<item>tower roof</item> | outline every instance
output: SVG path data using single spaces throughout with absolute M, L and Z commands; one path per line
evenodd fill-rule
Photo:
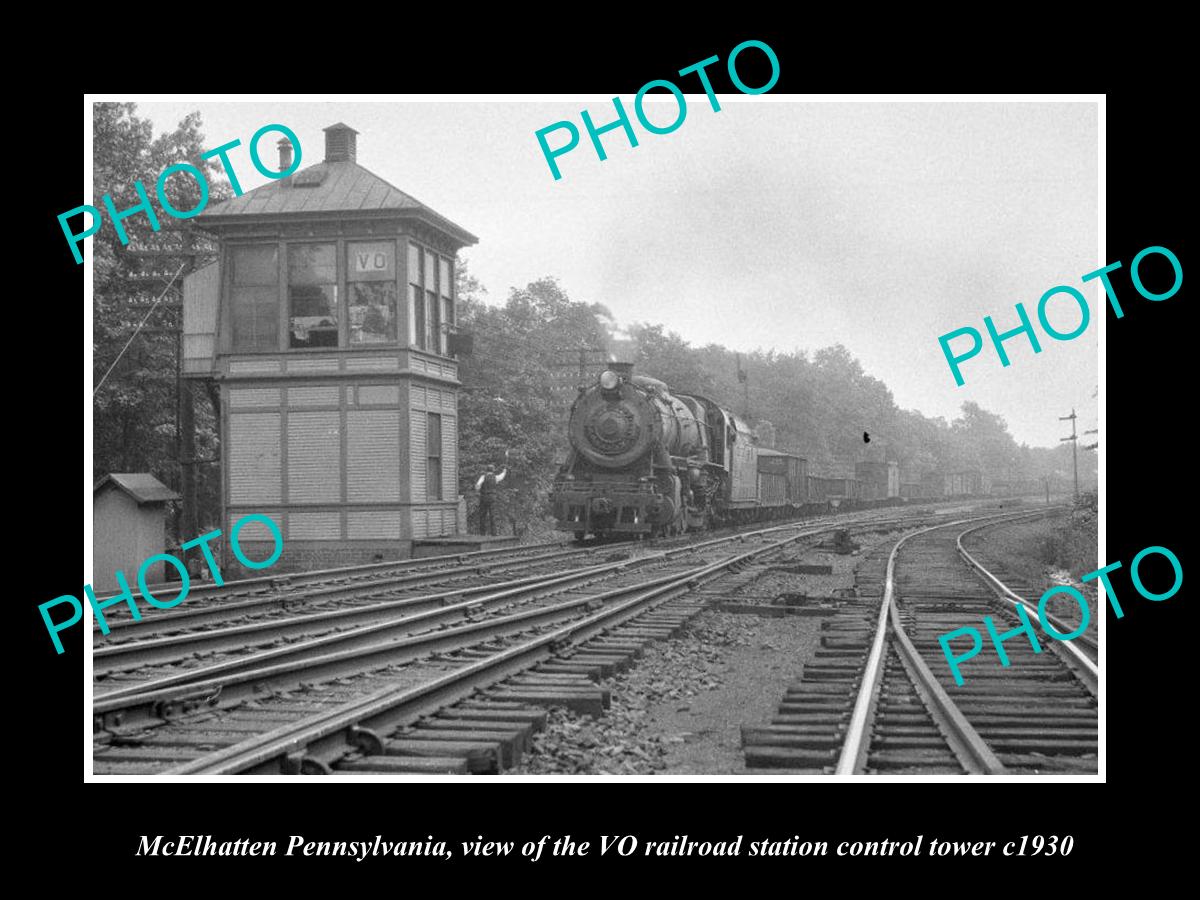
M 479 240 L 468 231 L 355 162 L 353 142 L 347 143 L 358 132 L 341 122 L 326 128 L 326 158 L 285 178 L 271 181 L 239 196 L 209 206 L 197 217 L 198 224 L 218 226 L 251 217 L 320 217 L 335 213 L 361 215 L 378 219 L 392 213 L 418 218 L 443 231 L 464 245 L 476 244 Z

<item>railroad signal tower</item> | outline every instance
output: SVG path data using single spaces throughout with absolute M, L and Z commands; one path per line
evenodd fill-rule
M 207 207 L 194 221 L 219 241 L 218 260 L 189 274 L 184 286 L 183 377 L 214 380 L 220 388 L 223 531 L 249 513 L 271 516 L 285 538 L 281 567 L 317 568 L 408 557 L 414 540 L 444 537 L 466 529 L 458 514 L 458 342 L 450 342 L 456 321 L 454 274 L 457 251 L 478 241 L 472 234 L 357 163 L 357 131 L 340 122 L 325 129 L 325 158 L 291 174 L 291 145 L 280 141 L 280 174 L 260 187 Z M 238 540 L 252 559 L 270 554 L 275 543 L 265 527 Z

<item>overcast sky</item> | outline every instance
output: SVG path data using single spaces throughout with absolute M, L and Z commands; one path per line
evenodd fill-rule
M 552 274 L 574 300 L 604 303 L 623 326 L 638 320 L 661 323 L 694 344 L 718 342 L 732 349 L 814 350 L 840 341 L 892 391 L 899 406 L 953 419 L 963 401 L 973 400 L 1004 417 L 1017 441 L 1050 446 L 1065 432 L 1056 417 L 1078 407 L 1081 431 L 1096 425 L 1098 285 L 1084 290 L 1079 277 L 1108 262 L 1097 257 L 1097 115 L 1094 103 L 813 103 L 777 97 L 725 97 L 715 113 L 703 94 L 689 97 L 686 121 L 671 135 L 651 135 L 635 123 L 640 145 L 631 149 L 620 129 L 602 136 L 609 159 L 599 162 L 584 131 L 578 148 L 558 159 L 564 177 L 554 181 L 533 133 L 561 119 L 579 122 L 586 107 L 598 126 L 613 119 L 611 100 L 593 97 L 571 102 L 240 103 L 207 101 L 138 103 L 140 113 L 165 132 L 192 110 L 200 110 L 209 147 L 241 139 L 231 159 L 246 190 L 266 181 L 251 166 L 246 145 L 259 126 L 281 122 L 298 133 L 305 167 L 323 158 L 323 127 L 342 120 L 359 131 L 357 162 L 480 237 L 462 256 L 497 303 L 512 287 Z M 1044 350 L 1035 355 L 1024 336 L 1006 343 L 1012 364 L 1003 369 L 990 348 L 964 365 L 965 387 L 955 386 L 937 336 L 992 315 L 1000 331 L 1017 326 L 1016 302 L 1023 302 L 1035 324 L 1037 300 L 1059 283 L 1082 289 L 1092 307 L 1092 323 L 1081 338 L 1059 343 L 1038 332 Z M 1075 305 L 1060 297 L 1051 308 L 1051 323 L 1068 332 L 1079 322 Z M 676 110 L 671 100 L 646 106 L 652 121 L 667 124 Z M 263 160 L 275 162 L 277 133 L 262 143 Z M 567 138 L 561 131 L 549 138 L 554 147 Z

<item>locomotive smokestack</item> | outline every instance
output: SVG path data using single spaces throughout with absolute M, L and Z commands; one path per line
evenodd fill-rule
M 607 368 L 619 375 L 622 379 L 627 381 L 632 376 L 633 370 L 633 362 L 614 362 L 608 363 Z

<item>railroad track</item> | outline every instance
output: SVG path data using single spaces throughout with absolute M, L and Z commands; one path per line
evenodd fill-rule
M 199 610 L 194 617 L 182 611 L 179 627 L 166 632 L 120 641 L 102 643 L 93 647 L 93 678 L 101 694 L 114 683 L 125 684 L 154 678 L 155 666 L 199 668 L 223 657 L 242 655 L 386 621 L 422 630 L 528 594 L 529 590 L 576 578 L 589 579 L 629 564 L 621 561 L 597 565 L 588 557 L 555 558 L 552 563 L 530 563 L 523 576 L 515 579 L 509 562 L 503 570 L 480 574 L 480 569 L 458 570 L 454 578 L 439 579 L 436 591 L 414 589 L 408 578 L 353 586 L 334 585 L 309 591 L 304 596 L 255 601 L 255 614 L 245 615 L 242 602 L 232 608 Z M 630 554 L 609 554 L 619 560 L 629 560 Z
M 362 651 L 375 650 L 394 659 L 406 659 L 438 647 L 454 646 L 510 621 L 522 628 L 598 596 L 604 597 L 628 584 L 672 578 L 694 566 L 682 557 L 705 549 L 699 546 L 528 579 L 466 599 L 458 595 L 434 595 L 327 614 L 305 616 L 152 643 L 149 648 L 130 647 L 129 651 L 175 653 L 179 642 L 194 647 L 203 637 L 211 644 L 209 656 L 182 659 L 171 655 L 162 665 L 147 664 L 96 685 L 93 708 L 104 712 L 131 699 L 151 695 L 157 700 L 173 698 L 181 689 L 190 695 L 217 683 L 227 691 L 248 680 L 260 685 L 257 674 L 270 667 L 281 674 L 276 683 L 286 687 L 288 677 L 311 672 L 310 660 L 316 657 L 355 660 Z M 216 645 L 232 648 L 221 656 L 212 658 Z M 367 615 L 376 617 L 356 624 L 349 617 Z
M 798 684 L 788 690 L 771 726 L 743 730 L 747 767 L 785 768 L 809 772 L 936 774 L 1024 774 L 1044 772 L 1092 773 L 1097 769 L 1097 662 L 1087 643 L 1054 641 L 1038 630 L 1042 652 L 1035 655 L 1027 638 L 1019 634 L 1004 643 L 1011 665 L 1004 667 L 989 643 L 963 669 L 964 685 L 955 687 L 937 637 L 964 624 L 983 630 L 982 617 L 991 615 L 1002 633 L 1020 624 L 1012 604 L 1024 602 L 1036 627 L 1036 605 L 1017 596 L 963 547 L 962 537 L 994 524 L 1029 517 L 1028 513 L 940 524 L 923 528 L 872 550 L 858 567 L 859 598 L 843 602 L 836 615 L 824 621 L 821 648 Z M 1057 630 L 1068 634 L 1074 626 L 1051 619 Z
M 98 696 L 141 689 L 153 681 L 163 689 L 253 665 L 256 659 L 294 657 L 324 637 L 341 648 L 381 638 L 381 631 L 396 636 L 424 631 L 488 610 L 528 600 L 548 588 L 592 581 L 655 559 L 655 553 L 673 554 L 727 539 L 694 534 L 690 539 L 658 542 L 652 545 L 611 545 L 605 548 L 536 554 L 439 569 L 434 573 L 408 573 L 386 576 L 376 575 L 365 581 L 340 575 L 329 584 L 318 583 L 302 592 L 202 604 L 198 607 L 166 611 L 156 621 L 120 628 L 109 640 L 93 640 L 93 688 Z M 637 553 L 642 559 L 628 562 Z
M 134 620 L 124 604 L 115 605 L 104 611 L 111 633 L 104 637 L 97 623 L 93 627 L 93 647 L 107 646 L 145 638 L 153 634 L 170 634 L 209 628 L 234 621 L 249 622 L 302 606 L 317 608 L 331 604 L 351 605 L 356 599 L 363 600 L 381 592 L 417 589 L 475 579 L 478 584 L 488 572 L 501 574 L 510 567 L 545 564 L 598 552 L 601 548 L 566 547 L 560 543 L 500 548 L 447 556 L 431 557 L 229 581 L 222 585 L 194 583 L 183 606 L 162 610 L 147 604 L 140 607 L 143 618 Z M 178 585 L 155 586 L 155 594 L 178 593 Z
M 592 681 L 635 656 L 645 641 L 664 637 L 702 606 L 687 596 L 693 589 L 716 579 L 730 579 L 735 591 L 742 567 L 800 541 L 829 533 L 846 523 L 813 527 L 797 523 L 723 537 L 653 555 L 654 559 L 603 583 L 557 586 L 552 599 L 397 639 L 360 642 L 349 648 L 300 649 L 289 659 L 272 658 L 254 666 L 189 683 L 149 689 L 135 687 L 95 698 L 93 707 L 96 736 L 93 761 L 96 773 L 166 772 L 170 774 L 214 774 L 251 771 L 320 772 L 335 769 L 397 771 L 485 771 L 512 760 L 524 740 L 518 733 L 539 724 L 539 706 L 579 703 L 598 713 L 606 697 Z
M 164 610 L 144 603 L 139 606 L 143 618 L 133 619 L 126 604 L 115 604 L 104 611 L 110 634 L 103 634 L 97 622 L 93 624 L 93 648 L 98 649 L 138 641 L 249 624 L 290 616 L 303 608 L 315 613 L 375 603 L 381 594 L 393 597 L 434 589 L 468 589 L 501 582 L 531 566 L 555 567 L 567 561 L 606 556 L 615 553 L 641 553 L 646 547 L 667 548 L 685 545 L 708 538 L 710 531 L 651 541 L 623 541 L 577 544 L 553 542 L 304 572 L 260 576 L 216 584 L 192 582 L 185 604 Z M 840 520 L 854 521 L 870 515 L 895 515 L 896 510 L 881 510 L 867 513 L 831 514 L 804 519 L 809 524 Z M 151 585 L 157 597 L 177 593 L 178 585 Z M 115 596 L 111 594 L 98 597 L 100 603 Z
M 992 533 L 1014 527 L 1019 527 L 1019 523 L 1001 523 L 987 525 L 973 529 L 962 536 L 962 547 L 982 572 L 989 574 L 994 571 L 999 576 L 995 582 L 996 588 L 1015 601 L 1025 598 L 1039 598 L 1050 585 L 1041 581 L 1034 583 L 1007 570 L 1005 561 L 988 541 Z M 1072 642 L 1094 662 L 1098 661 L 1099 651 L 1098 644 L 1099 610 L 1094 608 L 1087 630 Z M 1053 613 L 1056 608 L 1073 610 L 1074 602 L 1061 597 L 1051 599 L 1047 606 L 1050 622 L 1062 633 L 1069 633 L 1074 630 L 1073 626 L 1064 626 Z M 1076 582 L 1076 588 L 1091 596 L 1091 602 L 1095 601 L 1094 582 L 1090 590 Z M 1032 618 L 1036 617 L 1036 607 L 1027 606 Z M 1070 511 L 1064 508 L 1063 515 L 1069 515 Z

